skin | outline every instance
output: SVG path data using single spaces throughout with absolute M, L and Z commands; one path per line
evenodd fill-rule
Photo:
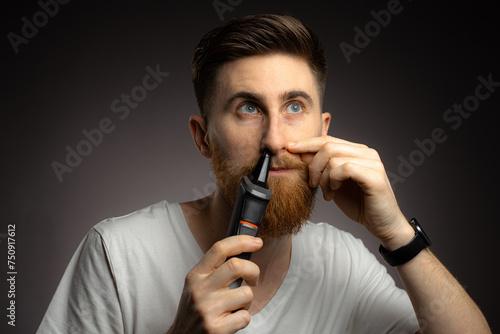
M 393 250 L 408 243 L 414 237 L 414 232 L 399 208 L 378 153 L 374 149 L 327 135 L 331 117 L 330 113 L 322 113 L 318 91 L 313 75 L 305 61 L 285 55 L 266 55 L 249 57 L 223 65 L 218 77 L 220 86 L 208 121 L 200 116 L 192 115 L 189 124 L 196 147 L 204 157 L 210 158 L 209 141 L 217 141 L 226 158 L 241 165 L 258 156 L 267 148 L 276 156 L 288 155 L 308 163 L 311 185 L 321 187 L 325 200 L 332 201 L 352 220 L 361 224 L 387 249 Z M 264 246 L 261 239 L 244 236 L 224 237 L 232 208 L 217 190 L 210 197 L 198 201 L 181 204 L 192 233 L 205 254 L 201 261 L 188 273 L 175 321 L 169 333 L 232 333 L 247 326 L 253 314 L 258 313 L 274 295 L 286 275 L 290 261 L 291 247 L 291 236 L 266 241 Z M 429 250 L 424 250 L 413 259 L 397 268 L 421 323 L 421 331 L 427 333 L 490 333 L 488 325 L 477 307 L 460 285 Z M 269 175 L 276 177 L 298 177 L 295 170 L 273 170 Z M 236 258 L 226 259 L 242 252 L 254 252 L 251 262 Z M 239 288 L 230 291 L 228 285 L 241 276 L 246 282 Z M 440 304 L 439 318 L 431 311 L 437 299 Z

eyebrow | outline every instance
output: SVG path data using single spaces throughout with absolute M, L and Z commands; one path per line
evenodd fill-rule
M 227 110 L 234 101 L 239 98 L 253 101 L 261 103 L 265 100 L 263 96 L 259 94 L 254 93 L 245 91 L 239 91 L 230 96 L 225 103 L 224 110 Z M 304 98 L 311 106 L 314 106 L 314 101 L 309 94 L 303 91 L 297 90 L 293 90 L 291 91 L 287 91 L 281 94 L 280 97 L 281 101 L 285 101 L 293 99 L 300 97 Z

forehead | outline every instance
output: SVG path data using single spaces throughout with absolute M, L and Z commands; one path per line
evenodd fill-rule
M 219 72 L 217 80 L 218 85 L 216 100 L 219 105 L 235 93 L 240 92 L 249 92 L 263 96 L 270 102 L 274 99 L 283 96 L 284 92 L 295 91 L 303 91 L 312 97 L 315 105 L 319 105 L 319 96 L 315 78 L 309 66 L 305 60 L 287 55 L 276 54 L 274 55 L 261 55 L 248 57 L 224 64 Z

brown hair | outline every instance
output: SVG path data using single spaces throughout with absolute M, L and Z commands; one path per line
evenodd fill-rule
M 197 102 L 202 116 L 206 117 L 211 106 L 211 97 L 215 92 L 217 75 L 221 66 L 228 62 L 251 56 L 280 53 L 299 57 L 307 61 L 312 71 L 315 76 L 321 102 L 322 102 L 326 82 L 327 66 L 325 51 L 314 33 L 297 19 L 289 15 L 284 16 L 269 14 L 251 15 L 232 20 L 225 24 L 208 32 L 201 40 L 195 49 L 191 63 L 191 69 Z

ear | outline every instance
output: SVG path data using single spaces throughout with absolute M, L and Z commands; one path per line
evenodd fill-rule
M 331 119 L 331 114 L 327 112 L 323 112 L 322 115 L 322 136 L 326 136 L 328 133 L 330 123 Z
M 189 119 L 189 126 L 192 137 L 195 144 L 200 154 L 206 158 L 212 158 L 211 153 L 208 135 L 207 130 L 207 123 L 205 118 L 197 115 L 191 115 Z

